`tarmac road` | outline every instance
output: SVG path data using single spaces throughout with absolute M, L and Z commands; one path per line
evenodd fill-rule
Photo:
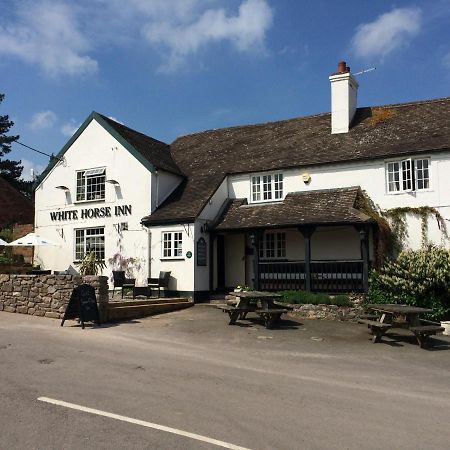
M 61 328 L 57 320 L 0 312 L 0 449 L 208 449 L 231 448 L 268 449 L 447 449 L 450 441 L 450 339 L 439 337 L 433 351 L 421 350 L 408 335 L 384 339 L 383 343 L 372 345 L 364 325 L 323 321 L 285 321 L 281 330 L 267 330 L 255 322 L 243 322 L 238 326 L 228 326 L 226 315 L 211 306 L 197 306 L 187 310 L 135 321 L 81 330 L 73 321 Z M 70 407 L 39 401 L 41 397 L 68 403 Z M 97 413 L 73 409 L 71 405 L 96 409 Z M 98 413 L 115 414 L 121 417 L 107 417 Z M 209 439 L 220 440 L 219 445 L 210 443 Z M 129 418 L 143 422 L 130 423 Z

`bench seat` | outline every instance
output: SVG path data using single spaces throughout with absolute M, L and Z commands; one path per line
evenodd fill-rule
M 282 314 L 283 314 L 289 311 L 288 310 L 283 308 L 284 309 L 280 309 L 271 308 L 267 309 L 259 309 L 255 311 L 255 312 L 263 318 L 265 325 L 266 328 L 269 329 L 273 328 L 280 319 Z
M 242 308 L 226 305 L 218 305 L 217 308 L 222 310 L 223 312 L 227 312 L 230 318 L 229 325 L 234 325 L 236 322 L 238 318 L 243 319 L 245 319 L 247 313 L 253 311 L 253 309 L 249 308 Z
M 410 327 L 410 331 L 414 333 L 416 337 L 421 348 L 426 348 L 429 340 L 430 336 L 435 335 L 439 332 L 444 331 L 444 328 L 438 325 L 423 325 L 425 326 L 420 326 Z
M 358 322 L 363 324 L 367 324 L 371 331 L 373 335 L 373 342 L 376 343 L 381 342 L 381 338 L 386 332 L 388 330 L 392 327 L 392 325 L 387 323 L 380 323 L 382 322 L 366 319 L 359 319 Z

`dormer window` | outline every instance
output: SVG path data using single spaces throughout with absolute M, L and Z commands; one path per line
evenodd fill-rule
M 90 169 L 79 171 L 77 171 L 77 180 L 76 201 L 80 201 L 105 200 L 105 186 L 106 172 L 105 168 L 96 168 L 94 169 Z
M 414 191 L 421 190 L 425 190 L 430 188 L 430 162 L 429 158 L 417 159 L 408 158 L 403 160 L 387 162 L 386 167 L 386 173 L 387 191 L 390 193 Z
M 274 174 L 270 174 L 256 175 L 251 177 L 251 202 L 268 202 L 276 200 L 283 200 L 283 173 L 276 173 Z

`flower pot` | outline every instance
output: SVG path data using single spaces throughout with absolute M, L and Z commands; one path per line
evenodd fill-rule
M 444 328 L 443 335 L 450 336 L 450 321 L 442 321 L 441 324 L 442 327 Z

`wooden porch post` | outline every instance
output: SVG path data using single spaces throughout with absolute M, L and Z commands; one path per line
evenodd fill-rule
M 253 249 L 254 261 L 254 289 L 259 291 L 260 287 L 260 279 L 259 256 L 259 243 L 261 236 L 261 232 L 257 230 L 254 230 L 249 233 L 250 237 L 250 241 Z
M 315 226 L 306 226 L 302 227 L 299 227 L 299 230 L 302 234 L 304 238 L 305 252 L 305 290 L 309 292 L 311 291 L 311 237 L 315 229 Z
M 361 249 L 361 256 L 363 263 L 363 288 L 366 293 L 368 291 L 369 281 L 369 241 L 368 237 L 369 233 L 369 229 L 367 226 L 358 227 L 360 237 Z

